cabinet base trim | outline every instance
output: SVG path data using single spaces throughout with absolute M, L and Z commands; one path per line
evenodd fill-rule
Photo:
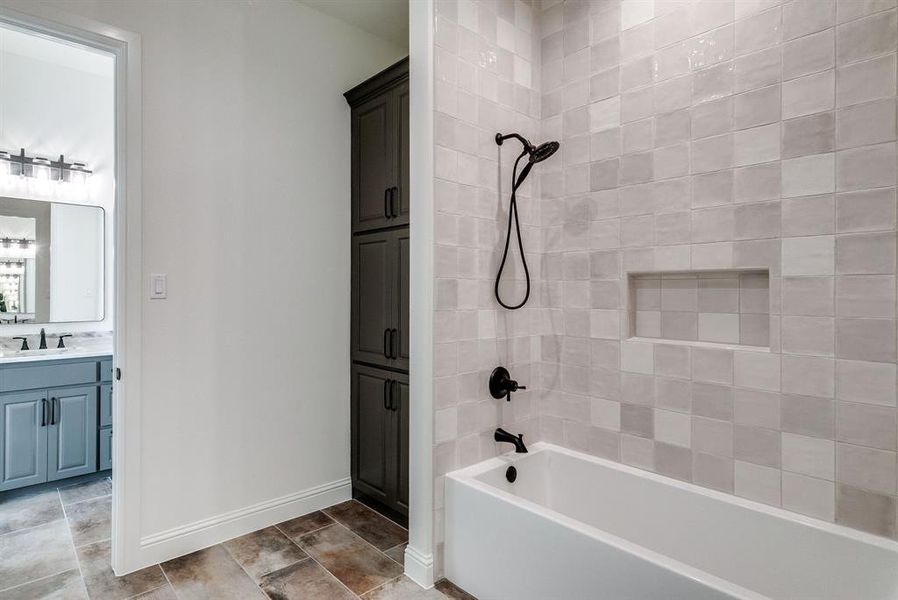
M 411 579 L 420 586 L 426 589 L 433 587 L 434 583 L 434 579 L 433 568 L 434 558 L 432 553 L 426 554 L 422 553 L 412 546 L 408 545 L 405 551 L 405 575 Z
M 351 481 L 348 477 L 263 502 L 140 538 L 142 562 L 149 564 L 161 562 L 288 520 L 351 499 Z

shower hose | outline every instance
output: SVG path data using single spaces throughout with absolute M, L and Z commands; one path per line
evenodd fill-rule
M 503 255 L 496 278 L 494 291 L 497 302 L 503 307 L 510 310 L 516 310 L 522 308 L 528 300 L 531 290 L 531 284 L 529 271 L 524 251 L 516 200 L 516 191 L 523 182 L 530 169 L 525 168 L 521 178 L 517 180 L 517 171 L 520 160 L 528 153 L 526 149 L 515 161 L 512 176 L 512 189 L 509 206 L 508 224 Z M 526 290 L 523 298 L 520 303 L 513 305 L 506 304 L 501 297 L 499 288 L 501 277 L 507 261 L 512 231 L 512 222 L 513 220 L 526 281 Z

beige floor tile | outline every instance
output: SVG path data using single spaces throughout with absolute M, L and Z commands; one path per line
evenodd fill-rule
M 360 538 L 341 525 L 334 525 L 306 535 L 300 538 L 300 544 L 304 550 L 319 562 L 344 584 L 356 594 L 362 594 L 373 589 L 402 574 L 402 567 L 373 548 Z

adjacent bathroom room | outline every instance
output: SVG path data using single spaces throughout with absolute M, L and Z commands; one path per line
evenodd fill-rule
M 898 600 L 898 286 L 896 282 L 898 3 L 888 0 L 0 0 L 0 599 L 192 599 Z

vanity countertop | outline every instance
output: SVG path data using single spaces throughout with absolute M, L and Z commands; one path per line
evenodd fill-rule
M 56 335 L 48 334 L 48 350 L 33 350 L 22 353 L 17 352 L 19 341 L 4 338 L 0 339 L 0 365 L 14 363 L 19 363 L 110 356 L 113 351 L 113 342 L 111 334 L 97 334 L 77 335 L 66 340 L 67 348 L 61 351 L 55 350 L 56 340 Z M 36 336 L 29 336 L 29 341 L 34 346 L 37 341 Z

